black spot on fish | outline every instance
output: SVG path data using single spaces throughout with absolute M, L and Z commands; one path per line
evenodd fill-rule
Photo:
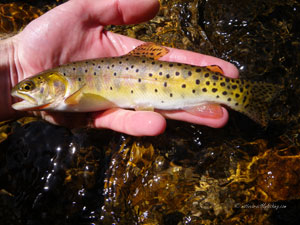
M 95 71 L 94 74 L 95 75 L 97 75 Z
M 157 88 L 156 90 L 155 88 L 155 92 L 158 92 Z
M 81 81 L 81 78 L 78 78 L 78 81 Z
M 147 61 L 143 60 L 142 59 L 142 63 L 145 63 Z
M 102 64 L 104 61 L 105 60 L 101 60 Z
M 188 75 L 191 76 L 192 74 L 192 72 L 190 71 L 188 71 Z
M 134 65 L 131 65 L 131 68 L 134 68 Z
M 230 89 L 230 86 L 228 84 L 227 89 Z
M 197 68 L 196 71 L 197 73 L 198 71 L 198 73 L 202 71 L 201 68 Z
M 102 68 L 100 67 L 102 66 L 98 65 L 98 69 Z
M 220 85 L 224 87 L 226 85 L 225 82 L 221 82 Z
M 240 103 L 235 103 L 235 106 L 238 106 L 239 104 Z
M 173 64 L 169 64 L 169 67 L 173 67 Z
M 181 88 L 182 86 L 182 88 L 186 88 L 186 84 L 182 84 Z
M 224 95 L 227 95 L 227 92 L 225 91 L 221 93 Z
M 208 81 L 206 81 L 206 85 L 210 85 L 210 82 Z
M 239 84 L 240 83 L 239 80 L 236 80 L 236 83 Z
M 232 85 L 232 89 L 236 89 L 237 87 L 237 85 Z
M 95 66 L 95 63 L 92 63 L 93 66 Z
M 117 74 L 115 71 L 113 75 L 116 76 Z
M 75 69 L 77 68 L 73 68 L 73 71 L 77 70 Z
M 141 78 L 140 79 L 139 77 L 138 82 L 141 82 Z
M 192 92 L 193 93 L 195 93 L 197 91 L 193 89 Z
M 198 78 L 196 81 L 197 86 L 198 85 L 200 84 L 200 80 Z
M 152 77 L 154 75 L 151 73 L 149 73 L 149 77 Z
M 213 74 L 212 79 L 213 79 L 217 81 L 219 79 L 218 76 L 214 75 Z
M 213 93 L 217 92 L 218 89 L 216 88 L 212 88 L 212 92 L 215 92 Z
M 243 92 L 243 88 L 241 86 L 240 91 L 241 92 Z
M 177 66 L 182 66 L 182 64 L 181 63 L 177 63 Z
M 88 64 L 90 62 L 87 61 L 84 63 Z
M 137 74 L 139 71 L 139 69 L 136 69 Z
M 128 66 L 127 68 L 126 66 L 126 70 L 129 70 Z
M 110 86 L 110 90 L 113 90 L 112 86 L 111 88 Z
M 216 83 L 214 81 L 213 85 L 216 86 Z
M 154 65 L 156 63 L 154 61 L 150 64 Z
M 176 72 L 175 75 L 178 76 L 181 74 L 178 72 Z
M 227 101 L 231 101 L 231 98 L 228 98 Z
M 122 61 L 119 61 L 119 64 L 122 64 Z
M 229 78 L 225 78 L 226 83 L 227 82 L 230 82 L 230 79 Z
M 159 75 L 162 75 L 162 72 L 159 72 Z
M 111 65 L 112 69 L 115 65 L 113 64 Z
M 207 89 L 205 88 L 202 89 L 203 92 L 207 92 Z
M 39 79 L 41 79 L 40 75 L 38 78 Z M 64 74 L 65 74 L 65 73 L 64 72 Z
M 247 90 L 249 88 L 249 84 L 248 83 L 245 87 Z
M 133 90 L 131 90 L 131 94 L 133 94 Z
M 243 103 L 245 103 L 247 98 L 248 97 L 244 96 L 243 101 Z
M 236 95 L 235 93 L 235 97 L 238 98 L 241 96 L 237 93 Z
M 163 67 L 162 63 L 161 65 L 160 63 L 160 67 Z
M 164 87 L 167 87 L 167 82 L 164 82 Z
M 124 60 L 128 61 L 130 59 L 127 58 Z
M 217 95 L 216 98 L 219 98 L 219 95 Z
M 209 73 L 206 73 L 204 76 L 207 78 L 208 76 L 209 78 Z
M 86 69 L 85 72 L 86 73 L 89 71 Z
M 107 69 L 110 69 L 110 66 L 107 66 Z
M 173 95 L 174 94 L 170 93 L 170 97 L 173 97 Z
M 167 73 L 166 78 L 169 79 L 170 77 L 169 73 L 168 75 Z

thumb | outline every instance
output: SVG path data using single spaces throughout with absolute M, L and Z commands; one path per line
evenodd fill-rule
M 76 0 L 71 2 L 76 3 L 79 8 L 77 8 L 82 10 L 84 14 L 103 25 L 115 25 L 130 24 L 139 23 L 150 20 L 155 16 L 159 9 L 160 4 L 159 4 L 158 0 Z

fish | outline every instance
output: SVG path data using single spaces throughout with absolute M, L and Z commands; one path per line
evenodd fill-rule
M 116 107 L 129 109 L 144 110 L 182 110 L 193 113 L 203 104 L 214 104 L 223 105 L 242 113 L 263 126 L 267 126 L 269 120 L 268 107 L 278 92 L 279 86 L 275 84 L 249 80 L 225 77 L 221 67 L 214 65 L 200 67 L 176 62 L 170 62 L 158 60 L 169 52 L 168 48 L 152 43 L 144 43 L 123 56 L 92 59 L 68 63 L 39 73 L 20 82 L 12 90 L 11 95 L 22 100 L 12 105 L 15 110 L 30 111 L 38 110 L 76 112 L 94 112 Z

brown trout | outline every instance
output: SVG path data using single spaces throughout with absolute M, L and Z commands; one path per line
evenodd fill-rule
M 118 57 L 94 59 L 69 63 L 40 73 L 22 81 L 15 86 L 12 91 L 12 96 L 23 99 L 23 101 L 15 103 L 12 107 L 17 110 L 39 110 L 85 112 L 97 111 L 115 107 L 126 108 L 132 108 L 140 110 L 151 110 L 155 109 L 168 110 L 184 110 L 188 111 L 204 103 L 215 103 L 225 105 L 246 115 L 261 125 L 266 126 L 268 122 L 268 105 L 278 91 L 277 85 L 240 79 L 225 78 L 222 74 L 222 69 L 216 66 L 199 67 L 181 63 L 158 61 L 159 58 L 168 53 L 168 49 L 151 43 L 147 43 L 137 47 L 126 55 Z

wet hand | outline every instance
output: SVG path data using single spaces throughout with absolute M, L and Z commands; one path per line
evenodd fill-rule
M 113 0 L 109 1 L 105 0 L 71 0 L 66 3 L 55 8 L 32 22 L 20 33 L 13 38 L 17 61 L 16 65 L 18 72 L 18 82 L 39 72 L 53 67 L 62 64 L 73 61 L 92 58 L 106 57 L 123 55 L 142 43 L 141 41 L 117 34 L 105 31 L 104 26 L 111 24 L 116 25 L 137 23 L 146 21 L 154 17 L 159 8 L 159 4 L 157 0 Z M 163 132 L 166 126 L 166 122 L 165 118 L 180 120 L 215 127 L 221 127 L 228 121 L 228 114 L 226 110 L 220 106 L 219 111 L 221 114 L 216 118 L 211 118 L 208 116 L 197 116 L 181 111 L 164 111 L 152 112 L 136 111 L 120 109 L 111 109 L 101 112 L 86 113 L 40 112 L 34 112 L 51 123 L 63 125 L 71 127 L 84 126 L 88 126 L 96 128 L 106 128 L 125 133 L 138 136 L 146 135 L 150 136 L 159 134 Z M 200 66 L 213 65 L 217 65 L 221 67 L 226 75 L 230 77 L 238 77 L 238 70 L 231 64 L 220 59 L 192 52 L 176 49 L 170 49 L 169 53 L 160 60 L 191 64 Z

